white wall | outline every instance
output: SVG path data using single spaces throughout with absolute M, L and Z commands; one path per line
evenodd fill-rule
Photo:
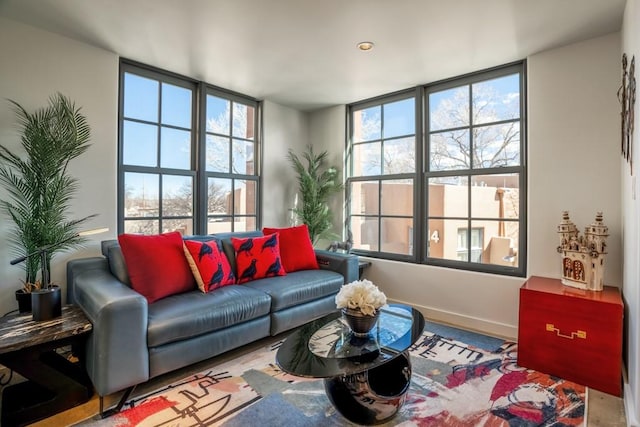
M 593 221 L 597 210 L 602 210 L 610 233 L 608 263 L 605 277 L 608 284 L 621 286 L 621 231 L 619 137 L 618 106 L 615 94 L 619 83 L 619 34 L 614 34 L 540 53 L 528 58 L 529 105 L 528 142 L 528 179 L 529 183 L 528 212 L 528 275 L 560 276 L 559 257 L 555 249 L 558 245 L 556 227 L 560 221 L 562 210 L 569 210 L 580 231 Z M 390 299 L 420 306 L 430 318 L 509 337 L 517 337 L 518 293 L 524 279 L 375 259 L 371 259 L 373 266 L 366 271 L 366 276 L 380 286 Z M 327 127 L 341 125 L 322 112 L 312 114 L 312 133 Z M 336 144 L 332 149 L 341 150 Z
M 640 426 L 640 289 L 640 228 L 638 223 L 640 215 L 639 199 L 637 195 L 638 189 L 638 165 L 640 165 L 640 154 L 638 150 L 640 146 L 640 103 L 636 99 L 635 108 L 635 131 L 633 137 L 633 157 L 634 173 L 632 177 L 628 163 L 622 162 L 622 190 L 621 194 L 623 207 L 623 246 L 624 250 L 623 271 L 623 294 L 626 307 L 625 311 L 626 333 L 626 347 L 625 362 L 628 380 L 625 385 L 624 396 L 628 426 Z M 628 0 L 626 6 L 624 17 L 622 35 L 622 52 L 626 53 L 630 61 L 633 55 L 640 66 L 640 8 L 640 0 Z M 640 81 L 640 72 L 636 65 L 635 79 Z M 618 71 L 621 76 L 621 64 Z M 638 97 L 638 88 L 635 95 Z
M 98 254 L 97 242 L 102 239 L 115 236 L 116 222 L 116 178 L 118 59 L 116 55 L 63 37 L 12 21 L 0 17 L 0 142 L 12 150 L 20 149 L 19 132 L 14 113 L 6 99 L 15 100 L 31 112 L 46 105 L 49 97 L 57 91 L 71 98 L 87 117 L 92 133 L 92 145 L 87 152 L 70 163 L 70 173 L 80 180 L 80 189 L 72 205 L 74 218 L 96 213 L 100 215 L 87 224 L 86 228 L 109 227 L 111 232 L 95 236 L 85 250 L 74 253 L 74 257 Z M 24 276 L 21 266 L 9 266 L 9 260 L 14 257 L 5 243 L 0 245 L 0 315 L 17 308 L 14 291 L 19 288 Z M 64 286 L 66 282 L 65 262 L 71 255 L 65 254 L 55 257 L 52 266 L 52 280 Z M 0 242 L 6 242 L 12 222 L 2 213 L 0 219 Z
M 620 34 L 616 33 L 610 35 L 537 54 L 528 59 L 529 175 L 529 275 L 559 277 L 561 273 L 558 255 L 554 249 L 558 244 L 556 228 L 562 217 L 562 211 L 567 210 L 580 231 L 593 222 L 597 211 L 603 211 L 605 224 L 609 226 L 608 251 L 605 273 L 605 284 L 622 287 L 622 266 L 620 176 L 620 137 L 619 106 L 616 95 L 620 82 Z
M 331 107 L 316 111 L 310 114 L 310 142 L 313 146 L 316 152 L 321 152 L 326 150 L 328 153 L 327 162 L 327 166 L 336 166 L 340 172 L 339 177 L 344 184 L 345 174 L 345 143 L 346 121 L 346 108 L 343 104 L 339 106 Z M 341 241 L 345 239 L 343 235 L 344 201 L 345 200 L 344 191 L 334 194 L 330 200 L 330 208 L 333 214 L 333 231 Z M 321 240 L 316 246 L 320 248 L 326 248 L 330 242 Z
M 263 110 L 263 136 L 264 140 L 263 153 L 262 182 L 262 217 L 264 226 L 275 227 L 287 226 L 289 217 L 288 209 L 293 208 L 294 198 L 298 187 L 295 173 L 287 158 L 287 153 L 290 148 L 299 154 L 309 143 L 309 119 L 308 114 L 265 100 Z

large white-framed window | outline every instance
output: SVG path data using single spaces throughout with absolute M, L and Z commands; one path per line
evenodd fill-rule
M 354 237 L 354 251 L 359 254 L 478 271 L 524 276 L 526 271 L 526 159 L 525 62 L 523 61 L 426 85 L 415 89 L 349 105 L 349 115 L 347 225 Z M 383 167 L 376 169 L 376 164 L 361 154 L 364 147 L 385 146 L 387 126 L 394 130 L 396 123 L 414 123 L 413 133 L 402 136 L 413 139 L 415 146 L 406 145 L 379 163 L 402 164 L 402 174 L 386 176 Z M 396 109 L 393 121 L 385 122 L 384 113 L 387 105 L 393 105 L 399 98 L 413 103 L 413 108 Z M 406 222 L 407 231 L 384 226 L 389 211 L 396 223 Z M 394 197 L 383 197 L 386 192 Z
M 153 234 L 179 230 L 183 235 L 233 231 L 254 230 L 258 228 L 259 177 L 257 164 L 258 156 L 258 102 L 253 99 L 219 89 L 210 85 L 140 64 L 122 60 L 120 67 L 119 147 L 118 188 L 118 232 Z

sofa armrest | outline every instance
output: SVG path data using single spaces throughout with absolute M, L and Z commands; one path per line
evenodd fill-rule
M 74 273 L 71 277 L 72 298 L 76 305 L 80 307 L 94 326 L 87 340 L 85 360 L 87 371 L 99 395 L 103 396 L 149 380 L 149 357 L 147 345 L 148 307 L 145 298 L 121 282 L 112 275 L 106 262 L 103 258 L 71 260 L 67 268 Z
M 359 279 L 359 264 L 357 255 L 336 252 L 317 249 L 315 251 L 319 267 L 323 269 L 334 271 L 343 275 L 345 284 Z

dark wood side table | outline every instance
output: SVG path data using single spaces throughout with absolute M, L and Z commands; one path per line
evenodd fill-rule
M 559 279 L 532 276 L 524 283 L 520 290 L 519 322 L 518 333 L 518 365 L 550 374 L 617 396 L 621 396 L 621 377 L 623 316 L 624 308 L 620 291 L 617 287 L 605 286 L 603 291 L 583 290 L 563 285 Z
M 33 322 L 31 313 L 12 315 L 0 318 L 0 363 L 25 377 L 27 381 L 6 387 L 2 394 L 2 410 L 1 425 L 6 426 L 22 426 L 50 416 L 89 400 L 93 393 L 93 386 L 81 363 L 72 363 L 54 350 L 69 345 L 74 345 L 80 349 L 87 334 L 93 327 L 79 307 L 71 306 L 64 306 L 60 317 L 46 321 Z

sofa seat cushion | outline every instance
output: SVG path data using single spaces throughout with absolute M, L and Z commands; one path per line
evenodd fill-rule
M 268 295 L 258 290 L 238 285 L 229 285 L 205 293 L 194 291 L 168 297 L 148 306 L 148 330 L 147 343 L 150 348 L 204 334 L 264 316 L 268 314 L 271 302 Z
M 325 270 L 302 270 L 287 274 L 286 276 L 272 277 L 257 280 L 246 283 L 240 286 L 252 288 L 266 293 L 271 296 L 271 311 L 274 312 L 293 306 L 308 302 L 337 293 L 344 282 L 341 274 Z

